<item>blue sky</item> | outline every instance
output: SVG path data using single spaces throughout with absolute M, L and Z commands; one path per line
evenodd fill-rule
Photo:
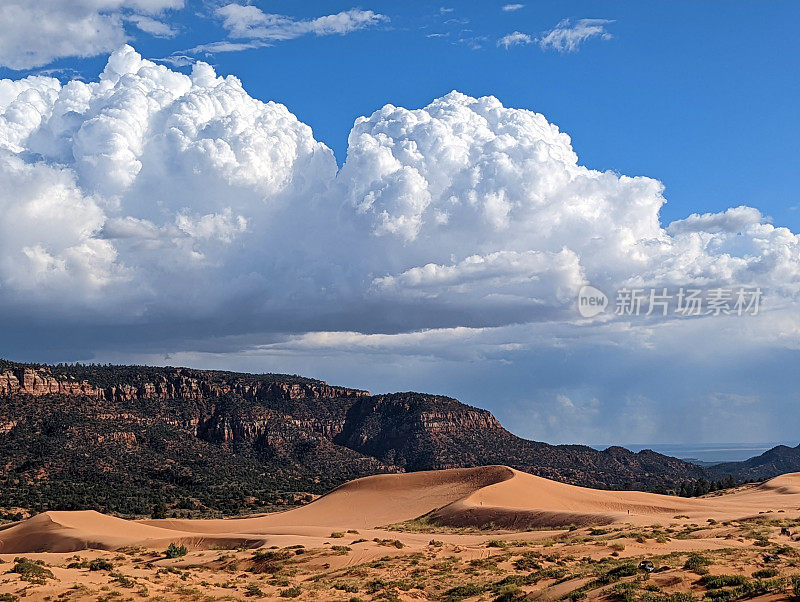
M 309 19 L 358 6 L 389 16 L 389 23 L 345 36 L 309 36 L 251 50 L 198 56 L 212 63 L 221 74 L 237 74 L 253 97 L 285 103 L 303 121 L 313 127 L 315 136 L 333 149 L 340 164 L 345 159 L 348 133 L 356 116 L 367 115 L 387 103 L 417 108 L 454 89 L 473 96 L 494 95 L 508 106 L 537 110 L 569 134 L 580 157 L 591 168 L 658 177 L 667 187 L 664 217 L 670 221 L 694 212 L 717 211 L 739 203 L 756 206 L 782 224 L 798 228 L 800 201 L 793 177 L 800 169 L 796 144 L 800 131 L 797 103 L 800 81 L 796 74 L 800 43 L 793 29 L 800 10 L 796 2 L 726 2 L 723 10 L 714 2 L 535 2 L 511 12 L 500 9 L 509 2 L 373 2 L 367 6 L 336 2 L 252 2 L 266 11 Z M 225 30 L 210 15 L 214 3 L 188 2 L 182 10 L 168 12 L 168 21 L 179 32 L 174 38 L 160 39 L 132 30 L 136 48 L 148 58 L 162 58 L 202 44 L 225 39 Z M 536 37 L 564 19 L 595 18 L 613 20 L 606 28 L 614 37 L 606 42 L 591 38 L 575 53 L 544 52 L 535 44 L 504 49 L 495 43 L 509 32 L 521 31 Z M 96 76 L 105 63 L 104 55 L 88 59 L 66 58 L 44 68 L 71 68 L 86 77 Z M 19 74 L 0 67 L 0 77 L 15 77 Z
M 797 192 L 798 152 L 797 4 L 792 2 L 368 2 L 257 2 L 158 0 L 62 4 L 38 0 L 0 7 L 0 78 L 10 82 L 0 98 L 0 210 L 32 223 L 0 234 L 0 307 L 11 323 L 0 357 L 45 361 L 134 361 L 301 373 L 375 390 L 415 389 L 450 394 L 493 411 L 517 433 L 549 441 L 682 443 L 784 440 L 800 425 L 782 417 L 796 405 L 798 325 L 800 198 Z M 608 293 L 625 284 L 765 287 L 768 315 L 744 321 L 575 323 L 569 299 L 580 282 L 604 285 Z M 50 39 L 49 20 L 94 24 L 86 39 Z M 211 93 L 195 63 L 204 60 L 221 76 L 235 75 Z M 51 228 L 31 217 L 44 199 L 62 199 L 49 212 L 60 221 Z M 525 110 L 534 111 L 571 137 L 571 149 Z M 557 33 L 576 43 L 569 49 L 545 42 Z M 443 165 L 466 147 L 469 151 L 460 168 Z M 253 100 L 283 104 L 297 121 Z M 529 162 L 545 146 L 551 154 L 539 167 Z M 612 173 L 603 182 L 582 168 Z M 475 98 L 495 96 L 503 108 Z M 337 24 L 313 21 L 333 14 Z M 483 218 L 467 211 L 483 205 Z M 42 181 L 59 192 L 39 191 Z

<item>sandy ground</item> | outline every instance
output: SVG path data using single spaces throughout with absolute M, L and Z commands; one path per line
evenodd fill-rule
M 24 597 L 31 600 L 198 599 L 434 600 L 592 599 L 679 600 L 684 593 L 728 599 L 744 598 L 785 599 L 793 592 L 792 576 L 800 574 L 800 542 L 780 531 L 800 528 L 800 474 L 783 475 L 764 484 L 697 499 L 632 492 L 599 491 L 557 483 L 500 466 L 488 467 L 369 477 L 350 482 L 306 506 L 282 513 L 222 520 L 164 520 L 130 521 L 93 512 L 50 512 L 0 528 L 0 602 Z M 169 543 L 186 546 L 186 555 L 167 559 L 165 551 Z M 642 559 L 653 561 L 656 571 L 636 570 Z M 711 580 L 703 574 L 732 576 L 726 580 Z

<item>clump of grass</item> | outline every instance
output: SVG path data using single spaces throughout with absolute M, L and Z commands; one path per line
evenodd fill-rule
M 486 543 L 486 547 L 495 548 L 499 548 L 504 549 L 508 547 L 508 545 L 505 541 L 501 540 L 491 540 Z
M 709 589 L 720 589 L 726 587 L 746 585 L 750 581 L 745 575 L 718 575 L 714 576 L 706 575 L 700 579 L 700 584 Z
M 402 542 L 396 539 L 386 539 L 374 538 L 373 541 L 379 545 L 382 546 L 394 547 L 400 549 L 404 548 L 406 546 Z
M 519 585 L 513 584 L 508 584 L 503 586 L 502 586 L 498 592 L 498 596 L 494 600 L 497 602 L 508 602 L 522 598 L 523 592 Z
M 617 581 L 623 577 L 632 576 L 638 574 L 638 569 L 636 564 L 631 562 L 626 562 L 615 567 L 609 570 L 598 577 L 598 582 L 602 584 L 608 584 Z
M 110 571 L 115 567 L 111 562 L 104 558 L 98 558 L 89 562 L 88 567 L 90 571 L 102 571 L 100 570 Z
M 541 580 L 556 579 L 556 580 L 564 578 L 567 574 L 567 570 L 563 568 L 551 567 L 550 568 L 542 569 L 535 571 L 525 577 L 525 584 L 535 584 Z
M 446 591 L 442 599 L 445 602 L 458 602 L 464 599 L 474 597 L 482 594 L 484 589 L 474 584 L 466 584 L 454 587 Z
M 121 573 L 117 572 L 112 572 L 108 575 L 113 578 L 111 579 L 123 587 L 128 588 L 133 588 L 135 584 L 134 580 Z
M 21 580 L 36 584 L 45 584 L 48 579 L 56 579 L 51 571 L 44 567 L 42 561 L 34 561 L 24 557 L 18 557 L 14 559 L 15 564 L 9 572 L 19 574 Z
M 729 588 L 709 590 L 705 595 L 705 599 L 716 600 L 740 600 L 760 596 L 771 593 L 782 592 L 786 585 L 786 580 L 781 578 L 772 579 L 747 581 L 740 585 Z
M 754 572 L 752 576 L 757 579 L 764 579 L 774 577 L 778 575 L 779 571 L 773 568 L 764 568 L 766 569 L 761 569 Z
M 330 538 L 338 539 L 340 538 L 344 538 L 345 536 L 345 532 L 335 531 L 330 534 Z
M 257 584 L 251 583 L 246 586 L 245 591 L 245 595 L 249 597 L 264 597 L 264 593 Z
M 302 588 L 298 586 L 295 586 L 282 590 L 279 593 L 280 597 L 285 598 L 296 598 L 302 594 Z
M 301 549 L 297 549 L 293 551 L 285 550 L 255 550 L 252 555 L 253 564 L 250 570 L 253 573 L 267 573 L 274 574 L 281 570 L 287 560 L 299 552 L 304 551 Z
M 359 589 L 357 585 L 341 582 L 336 582 L 331 585 L 332 588 L 338 590 L 343 591 L 349 593 L 358 593 Z
M 540 555 L 538 552 L 524 552 L 522 556 L 514 561 L 513 564 L 516 569 L 520 571 L 527 571 L 538 570 L 542 568 L 542 566 L 539 561 Z

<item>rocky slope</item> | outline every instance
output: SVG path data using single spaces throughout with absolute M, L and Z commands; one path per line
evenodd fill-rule
M 258 375 L 186 369 L 131 366 L 57 366 L 25 365 L 0 361 L 0 506 L 79 507 L 92 504 L 99 509 L 145 514 L 151 506 L 206 508 L 227 512 L 262 509 L 293 501 L 302 492 L 320 493 L 346 480 L 377 472 L 400 471 L 504 464 L 542 476 L 593 487 L 668 490 L 683 482 L 711 476 L 707 469 L 649 451 L 635 453 L 616 447 L 601 452 L 585 446 L 554 446 L 522 439 L 505 430 L 491 413 L 447 397 L 410 393 L 371 396 L 367 391 L 331 386 L 321 381 L 291 375 Z

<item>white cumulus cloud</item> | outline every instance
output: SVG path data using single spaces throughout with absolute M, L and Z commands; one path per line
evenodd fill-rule
M 167 322 L 174 325 L 174 346 L 204 345 L 211 324 L 217 337 L 249 333 L 360 332 L 384 336 L 427 330 L 506 328 L 491 345 L 497 349 L 516 323 L 558 324 L 576 319 L 573 294 L 588 282 L 610 293 L 621 286 L 748 285 L 765 287 L 773 308 L 792 308 L 800 289 L 800 239 L 789 229 L 774 225 L 755 208 L 741 207 L 662 224 L 663 186 L 657 179 L 594 170 L 581 164 L 568 135 L 533 110 L 506 107 L 495 97 L 473 98 L 455 91 L 417 110 L 388 105 L 356 121 L 349 137 L 347 158 L 339 173 L 333 153 L 283 105 L 252 98 L 234 76 L 221 77 L 208 65 L 197 62 L 189 76 L 144 59 L 127 45 L 113 53 L 98 80 L 66 82 L 39 76 L 0 81 L 0 205 L 6 218 L 0 228 L 0 306 L 7 314 L 58 311 L 63 323 L 79 328 L 92 316 L 85 310 L 106 311 L 109 327 Z M 650 324 L 626 331 L 647 338 Z M 786 326 L 781 344 L 788 344 L 793 327 Z

